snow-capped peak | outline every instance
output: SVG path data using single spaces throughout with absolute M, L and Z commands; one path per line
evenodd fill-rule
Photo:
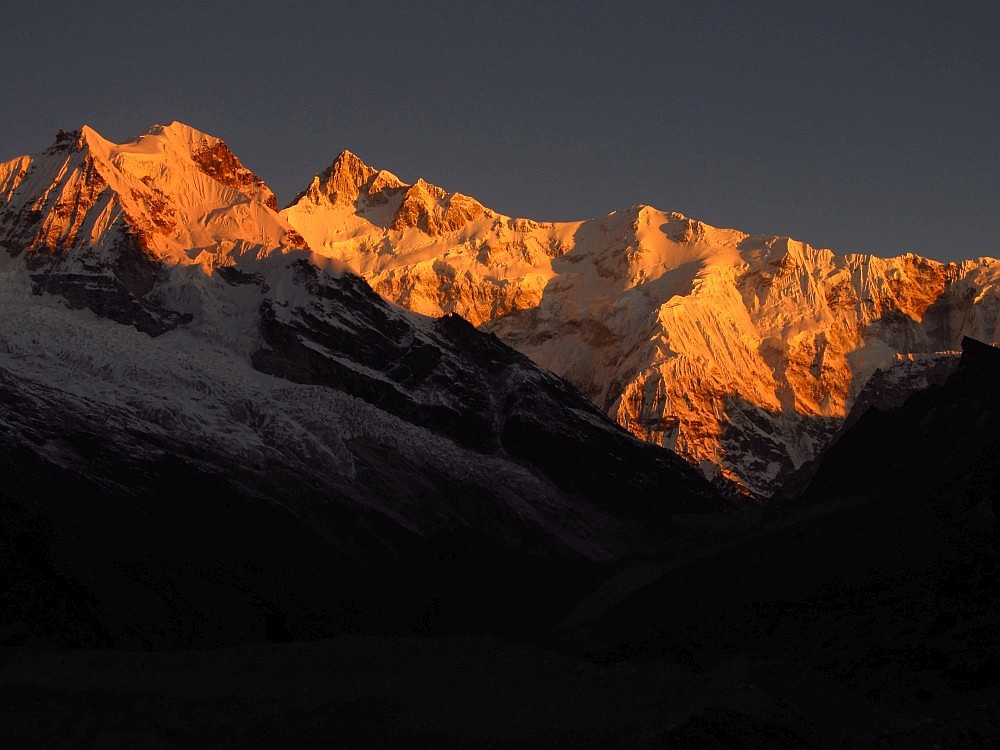
M 189 172 L 188 165 L 193 164 L 197 169 L 223 186 L 237 190 L 251 199 L 263 203 L 275 211 L 277 207 L 274 194 L 261 178 L 245 167 L 222 140 L 175 121 L 166 126 L 155 125 L 133 140 L 123 144 L 115 144 L 105 139 L 88 126 L 83 126 L 82 137 L 92 151 L 109 161 L 122 171 L 143 172 L 143 177 L 153 178 L 163 173 L 166 167 L 175 172 Z
M 345 206 L 353 208 L 360 198 L 369 198 L 379 200 L 376 196 L 382 192 L 407 187 L 400 179 L 390 172 L 371 167 L 350 151 L 343 150 L 330 166 L 313 178 L 308 188 L 297 196 L 292 205 L 305 201 L 314 205 Z M 383 196 L 379 202 L 384 202 Z
M 222 140 L 175 121 L 167 126 L 155 125 L 131 141 L 119 144 L 108 140 L 87 124 L 78 131 L 60 131 L 54 145 L 38 156 L 7 163 L 0 171 L 0 186 L 8 200 L 0 215 L 0 242 L 11 251 L 60 255 L 64 261 L 78 253 L 111 252 L 129 237 L 158 259 L 179 264 L 197 263 L 214 267 L 230 256 L 290 247 L 304 247 L 304 242 L 276 212 L 274 194 L 258 176 L 243 166 Z

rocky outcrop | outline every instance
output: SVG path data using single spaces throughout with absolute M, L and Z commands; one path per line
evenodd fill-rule
M 262 179 L 243 166 L 238 159 L 221 140 L 206 144 L 192 154 L 192 160 L 209 176 L 226 186 L 234 188 L 251 196 L 273 210 L 278 210 L 275 196 Z
M 384 204 L 393 192 L 406 187 L 398 178 L 386 171 L 373 169 L 351 152 L 344 150 L 326 170 L 314 177 L 308 188 L 297 196 L 293 203 L 299 203 L 305 200 L 314 205 L 357 207 L 358 201 L 362 200 L 368 204 Z
M 456 232 L 471 222 L 481 218 L 485 213 L 485 208 L 472 198 L 456 193 L 449 193 L 420 179 L 416 183 L 408 188 L 390 226 L 391 229 L 400 230 L 415 228 L 429 235 L 439 235 Z

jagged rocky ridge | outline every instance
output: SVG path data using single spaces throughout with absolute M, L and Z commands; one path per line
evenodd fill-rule
M 910 254 L 886 259 L 863 254 L 839 255 L 784 237 L 750 235 L 641 205 L 586 222 L 548 223 L 505 217 L 458 193 L 450 194 L 421 180 L 411 186 L 345 152 L 282 213 L 316 252 L 346 262 L 387 299 L 430 316 L 456 312 L 574 383 L 600 408 L 641 439 L 668 447 L 700 465 L 707 476 L 730 481 L 755 497 L 767 498 L 801 466 L 819 457 L 873 374 L 899 387 L 898 399 L 909 393 L 907 382 L 922 379 L 906 372 L 948 352 L 954 358 L 964 335 L 990 342 L 998 340 L 1000 262 L 988 258 L 945 264 Z
M 342 265 L 311 253 L 295 230 L 274 211 L 273 194 L 216 139 L 177 123 L 152 129 L 130 144 L 111 144 L 89 129 L 63 135 L 43 154 L 0 167 L 0 295 L 5 315 L 0 337 L 0 447 L 4 596 L 0 640 L 9 644 L 200 645 L 322 636 L 346 630 L 446 631 L 451 628 L 517 628 L 551 615 L 602 562 L 655 547 L 674 515 L 722 508 L 713 490 L 684 461 L 621 430 L 568 384 L 455 315 L 429 319 L 387 303 Z

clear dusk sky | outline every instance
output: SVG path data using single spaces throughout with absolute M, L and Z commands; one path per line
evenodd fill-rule
M 283 206 L 344 148 L 410 182 L 419 178 L 468 194 L 502 213 L 545 220 L 590 219 L 640 202 L 753 233 L 786 234 L 816 246 L 889 255 L 910 251 L 946 260 L 1000 253 L 1000 4 L 985 2 L 579 2 L 257 2 L 87 2 L 8 2 L 0 15 L 3 66 L 0 88 L 0 160 L 43 150 L 58 131 L 88 124 L 112 141 L 128 141 L 152 125 L 178 120 L 224 139 L 243 162 L 270 183 Z

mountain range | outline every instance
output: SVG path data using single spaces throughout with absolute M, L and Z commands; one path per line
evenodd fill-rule
M 24 252 L 35 289 L 60 294 L 78 307 L 100 305 L 111 318 L 157 334 L 195 317 L 191 298 L 164 304 L 165 285 L 155 279 L 157 263 L 209 273 L 270 249 L 307 249 L 364 278 L 380 296 L 404 308 L 433 317 L 456 313 L 572 383 L 594 404 L 638 438 L 676 451 L 726 491 L 766 500 L 796 471 L 822 453 L 873 375 L 895 382 L 903 394 L 927 384 L 927 373 L 946 374 L 965 335 L 990 343 L 998 339 L 1000 262 L 988 258 L 945 264 L 910 254 L 889 259 L 860 254 L 840 256 L 785 237 L 748 235 L 642 205 L 585 222 L 547 223 L 502 216 L 469 197 L 417 180 L 412 186 L 345 151 L 279 214 L 273 193 L 218 140 L 177 123 L 152 129 L 130 144 L 113 145 L 88 128 L 61 136 L 45 154 L 13 160 L 0 167 L 0 194 L 6 199 L 0 236 L 10 251 Z M 58 272 L 40 260 L 39 248 L 47 259 L 59 254 Z
M 675 450 L 726 489 L 766 500 L 793 472 L 823 451 L 876 371 L 904 388 L 927 385 L 928 360 L 955 359 L 963 335 L 989 342 L 998 340 L 1000 262 L 990 258 L 945 264 L 911 254 L 894 258 L 835 254 L 786 237 L 752 235 L 641 205 L 588 221 L 547 223 L 502 216 L 468 197 L 418 181 L 411 186 L 344 151 L 282 214 L 315 252 L 343 261 L 388 300 L 426 315 L 459 314 L 574 384 L 597 406 L 639 438 Z
M 911 747 L 1000 738 L 998 671 L 997 479 L 998 260 L 944 264 L 915 256 L 836 255 L 787 238 L 747 235 L 641 205 L 580 223 L 547 223 L 501 216 L 471 198 L 419 181 L 409 184 L 345 151 L 281 212 L 271 189 L 215 137 L 176 122 L 116 145 L 89 128 L 59 134 L 46 151 L 0 164 L 0 685 L 2 720 L 14 746 L 326 746 L 335 735 L 344 747 L 617 746 Z

